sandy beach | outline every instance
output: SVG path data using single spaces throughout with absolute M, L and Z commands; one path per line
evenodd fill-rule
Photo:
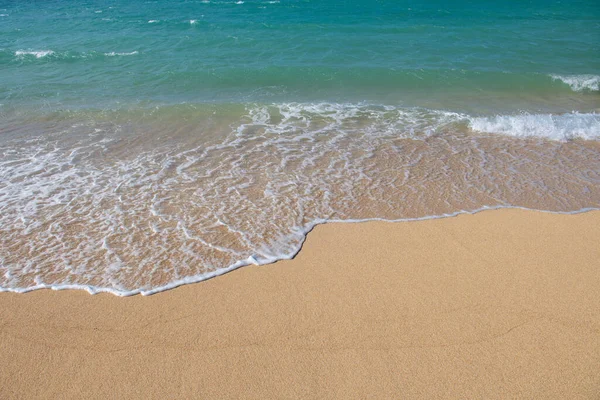
M 38 291 L 25 294 L 0 293 L 0 399 L 35 398 L 393 398 L 481 398 L 600 399 L 600 211 L 569 215 L 505 209 L 443 219 L 400 223 L 321 224 L 311 233 L 296 259 L 259 267 L 246 267 L 217 278 L 154 295 L 122 298 L 107 294 L 93 296 L 83 291 Z

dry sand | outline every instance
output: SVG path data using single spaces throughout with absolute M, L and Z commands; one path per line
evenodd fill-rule
M 0 398 L 305 398 L 492 398 L 600 399 L 600 211 L 570 216 L 519 210 L 498 210 L 446 219 L 404 223 L 331 224 L 315 228 L 297 259 L 260 267 L 247 267 L 218 278 L 147 297 L 120 298 L 110 295 L 92 295 L 79 291 L 39 291 L 23 295 L 0 292 Z

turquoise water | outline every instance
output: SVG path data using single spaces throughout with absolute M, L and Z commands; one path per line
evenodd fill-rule
M 334 1 L 330 0 L 160 1 L 0 1 L 0 291 L 22 292 L 43 288 L 105 291 L 120 295 L 148 294 L 209 278 L 248 264 L 264 264 L 295 256 L 313 226 L 332 221 L 405 220 L 441 217 L 495 208 L 516 207 L 567 213 L 600 208 L 600 3 L 596 1 Z
M 577 110 L 588 111 L 599 108 L 598 95 L 574 94 L 569 84 L 550 76 L 592 76 L 580 91 L 598 90 L 600 70 L 600 4 L 596 1 L 483 1 L 319 1 L 293 0 L 271 1 L 63 1 L 0 2 L 0 103 L 66 108 L 93 107 L 115 107 L 131 104 L 175 104 L 183 102 L 208 102 L 229 103 L 299 101 L 356 102 L 362 101 L 409 106 L 441 107 L 478 112 L 522 110 L 556 112 Z

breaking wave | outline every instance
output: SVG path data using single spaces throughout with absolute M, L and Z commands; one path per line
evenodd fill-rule
M 539 137 L 554 140 L 570 140 L 574 139 L 597 140 L 600 136 L 600 114 L 588 114 L 573 113 L 569 114 L 551 115 L 553 114 L 533 114 L 494 116 L 495 117 L 475 117 L 469 118 L 469 125 L 474 131 L 500 134 L 518 137 Z
M 586 75 L 550 75 L 553 80 L 557 80 L 562 82 L 570 86 L 572 90 L 577 92 L 588 91 L 600 91 L 600 76 L 596 75 L 584 74 Z

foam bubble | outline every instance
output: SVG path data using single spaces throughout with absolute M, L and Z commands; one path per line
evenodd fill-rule
M 558 80 L 570 86 L 572 90 L 579 92 L 586 91 L 596 91 L 600 90 L 600 76 L 587 74 L 585 75 L 550 75 L 553 80 Z
M 577 138 L 582 139 L 592 140 L 600 138 L 600 114 L 586 114 L 572 113 L 559 115 L 545 114 L 502 115 L 491 117 L 477 117 L 469 118 L 469 125 L 471 129 L 475 131 L 499 134 L 517 137 L 538 137 L 561 141 L 575 139 Z

